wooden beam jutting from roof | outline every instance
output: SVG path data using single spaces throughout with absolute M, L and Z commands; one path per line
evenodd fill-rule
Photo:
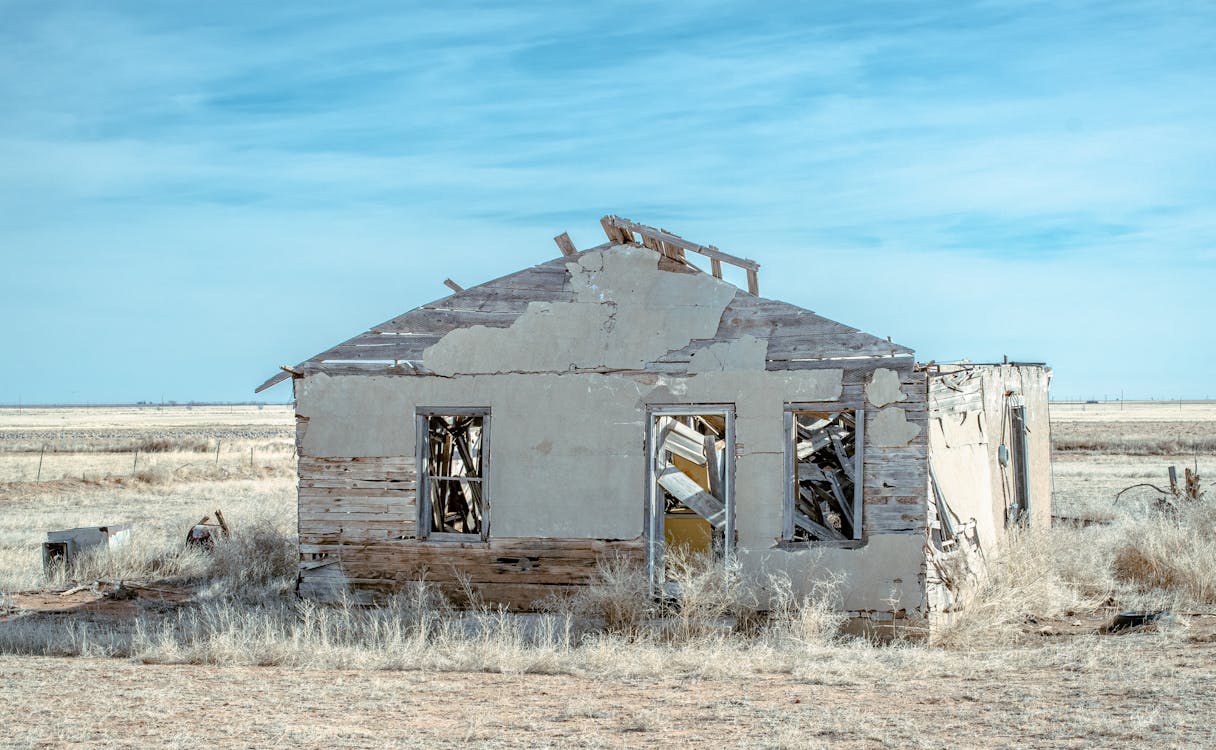
M 464 291 L 464 287 L 463 287 L 454 281 L 450 278 L 446 278 L 443 283 L 446 286 L 454 292 L 459 292 Z
M 576 247 L 567 233 L 563 233 L 555 237 L 554 240 L 564 256 L 571 256 L 578 252 Z
M 611 215 L 602 218 L 601 223 L 609 240 L 613 242 L 638 244 L 633 237 L 635 233 L 640 236 L 642 245 L 655 250 L 668 257 L 682 259 L 684 251 L 695 252 L 710 259 L 712 272 L 715 278 L 721 278 L 721 268 L 720 264 L 724 262 L 747 271 L 749 293 L 758 296 L 758 271 L 760 266 L 757 262 L 725 253 L 713 246 L 703 246 L 684 239 L 665 230 L 637 223 L 621 217 Z M 674 255 L 671 251 L 678 251 L 679 255 Z

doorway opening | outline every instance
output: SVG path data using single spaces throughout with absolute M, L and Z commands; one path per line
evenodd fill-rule
M 648 460 L 646 510 L 647 530 L 647 569 L 652 591 L 665 597 L 679 597 L 677 587 L 669 581 L 664 563 L 665 551 L 680 548 L 683 554 L 703 554 L 726 562 L 734 553 L 734 465 L 735 447 L 733 406 L 709 405 L 691 405 L 678 407 L 653 407 L 648 413 L 646 442 Z

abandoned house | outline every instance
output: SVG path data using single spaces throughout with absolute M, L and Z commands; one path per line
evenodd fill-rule
M 601 220 L 608 242 L 579 252 L 564 233 L 557 238 L 559 258 L 464 290 L 414 309 L 276 375 L 257 390 L 293 379 L 297 417 L 300 595 L 326 599 L 348 592 L 366 601 L 424 578 L 451 592 L 469 586 L 486 602 L 520 610 L 594 580 L 602 557 L 622 555 L 646 571 L 656 595 L 679 596 L 666 579 L 664 554 L 678 545 L 736 561 L 758 587 L 774 572 L 787 574 L 797 591 L 809 592 L 819 581 L 838 580 L 844 609 L 862 620 L 926 628 L 958 602 L 969 574 L 1009 523 L 1048 524 L 1051 498 L 1047 389 L 1051 370 L 1040 364 L 916 364 L 912 350 L 786 303 L 758 296 L 758 263 L 611 215 Z M 747 290 L 723 280 L 723 263 L 743 269 Z

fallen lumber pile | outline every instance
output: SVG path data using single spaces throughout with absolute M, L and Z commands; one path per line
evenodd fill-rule
M 854 414 L 847 412 L 803 412 L 795 415 L 796 493 L 793 512 L 794 528 L 794 541 L 827 540 L 855 539 L 855 504 L 857 427 Z

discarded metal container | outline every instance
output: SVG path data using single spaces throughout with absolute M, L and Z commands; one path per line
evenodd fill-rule
M 58 568 L 68 565 L 80 554 L 87 550 L 100 546 L 116 547 L 128 542 L 131 531 L 131 524 L 116 524 L 107 526 L 93 527 L 84 527 L 47 532 L 47 538 L 42 545 L 44 572 L 49 576 Z

